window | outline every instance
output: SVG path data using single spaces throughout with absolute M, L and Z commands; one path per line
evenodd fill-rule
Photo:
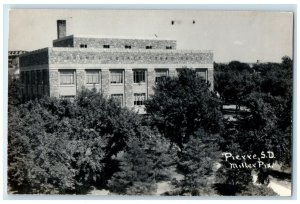
M 134 96 L 134 105 L 145 105 L 146 96 L 145 93 L 135 93 Z
M 25 76 L 25 82 L 26 84 L 30 84 L 31 80 L 30 79 L 30 72 L 28 71 L 25 72 L 26 76 L 25 74 L 26 78 Z
M 60 84 L 63 85 L 71 85 L 75 83 L 74 76 L 74 71 L 70 70 L 60 70 Z
M 156 71 L 156 75 L 155 82 L 157 82 L 161 80 L 163 78 L 167 77 L 168 75 L 168 70 L 166 69 L 157 69 Z
M 37 70 L 37 84 L 42 84 L 42 71 L 41 70 Z
M 143 70 L 134 70 L 134 83 L 144 83 L 145 81 L 145 72 L 147 71 Z
M 35 71 L 31 71 L 31 84 L 36 84 L 36 75 Z
M 75 96 L 73 95 L 69 95 L 67 96 L 62 96 L 60 97 L 64 100 L 68 100 L 72 102 L 74 102 Z
M 111 83 L 114 84 L 118 84 L 123 83 L 123 71 L 121 70 L 111 70 Z
M 87 45 L 85 44 L 80 44 L 80 48 L 87 48 Z
M 131 49 L 131 45 L 125 45 L 125 49 Z
M 110 45 L 103 45 L 103 48 L 110 48 Z
M 207 80 L 207 75 L 206 77 L 207 70 L 205 69 L 196 69 L 196 73 L 198 77 L 201 77 L 205 80 Z
M 146 49 L 152 49 L 152 46 L 146 46 Z
M 41 75 L 43 75 L 43 79 L 42 82 L 44 85 L 48 85 L 49 79 L 48 72 L 49 74 L 48 70 L 43 70 L 43 74 Z
M 172 46 L 166 46 L 166 49 L 172 49 Z
M 122 106 L 123 106 L 123 94 L 113 94 L 112 93 L 111 98 L 116 101 Z
M 99 84 L 100 82 L 100 75 L 99 70 L 86 70 L 86 83 L 89 84 Z

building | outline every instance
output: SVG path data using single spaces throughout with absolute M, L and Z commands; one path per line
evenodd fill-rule
M 176 76 L 179 70 L 186 67 L 195 69 L 198 73 L 213 84 L 213 51 L 176 50 L 176 40 L 164 39 L 139 39 L 102 37 L 92 36 L 80 36 L 74 35 L 66 36 L 66 20 L 57 20 L 57 39 L 53 41 L 53 47 L 44 48 L 24 54 L 20 57 L 21 79 L 23 86 L 23 96 L 26 98 L 33 98 L 45 95 L 53 97 L 74 98 L 83 87 L 91 89 L 95 88 L 107 96 L 118 99 L 122 105 L 142 111 L 144 102 L 153 92 L 153 87 L 158 80 L 164 76 Z
M 10 77 L 15 78 L 19 78 L 20 71 L 19 58 L 20 55 L 25 53 L 28 51 L 19 50 L 15 50 L 17 51 L 9 51 L 8 54 L 8 73 Z

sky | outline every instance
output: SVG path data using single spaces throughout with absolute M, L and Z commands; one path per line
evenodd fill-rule
M 219 62 L 227 62 L 235 60 L 246 62 L 255 62 L 259 60 L 262 62 L 280 62 L 282 57 L 286 55 L 292 58 L 293 32 L 293 17 L 292 13 L 284 12 L 265 12 L 243 11 L 214 11 L 180 10 L 77 10 L 17 9 L 10 11 L 9 20 L 9 50 L 25 50 L 29 51 L 46 47 L 52 47 L 52 40 L 57 39 L 56 20 L 61 19 L 67 20 L 67 35 L 90 35 L 140 37 L 153 38 L 156 36 L 163 39 L 173 39 L 177 40 L 177 49 L 192 50 L 214 50 L 214 61 Z M 174 20 L 174 25 L 170 25 L 172 20 Z

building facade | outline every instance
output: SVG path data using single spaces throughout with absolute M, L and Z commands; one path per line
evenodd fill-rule
M 23 86 L 23 97 L 28 98 L 40 97 L 46 95 L 53 97 L 73 98 L 84 88 L 95 88 L 107 96 L 115 98 L 120 101 L 122 106 L 132 107 L 142 112 L 143 110 L 144 101 L 153 94 L 153 88 L 155 84 L 161 77 L 168 76 L 176 76 L 179 70 L 185 67 L 194 69 L 206 80 L 213 84 L 213 51 L 176 50 L 176 40 L 150 39 L 108 38 L 106 37 L 66 35 L 66 22 L 62 20 L 57 21 L 58 39 L 53 41 L 53 47 L 46 48 L 37 50 L 21 55 L 20 59 L 21 75 L 21 79 Z
M 8 54 L 8 71 L 9 77 L 14 78 L 19 78 L 20 73 L 19 56 L 27 52 L 28 51 L 19 50 L 15 50 L 17 51 L 9 51 Z

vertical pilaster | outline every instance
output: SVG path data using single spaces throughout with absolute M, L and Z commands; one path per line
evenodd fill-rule
M 131 69 L 125 69 L 124 78 L 124 86 L 125 102 L 125 106 L 129 107 L 133 107 L 134 106 L 133 89 L 133 70 Z
M 103 95 L 108 97 L 109 96 L 110 82 L 110 73 L 109 69 L 102 69 L 101 72 L 101 92 Z
M 49 85 L 50 93 L 50 97 L 59 97 L 59 71 L 57 70 L 51 70 L 53 69 L 49 70 Z
M 210 89 L 213 90 L 214 90 L 214 70 L 212 69 L 208 69 L 207 72 L 207 79 L 210 83 L 211 84 Z
M 85 70 L 81 69 L 77 69 L 75 73 L 76 75 L 76 89 L 77 95 L 83 88 L 84 90 L 85 84 Z
M 153 89 L 155 85 L 155 80 L 156 76 L 155 69 L 153 68 L 148 68 L 147 73 L 147 77 L 148 75 L 147 80 L 148 78 L 147 85 L 148 97 L 152 97 L 150 96 L 154 94 L 154 90 Z

